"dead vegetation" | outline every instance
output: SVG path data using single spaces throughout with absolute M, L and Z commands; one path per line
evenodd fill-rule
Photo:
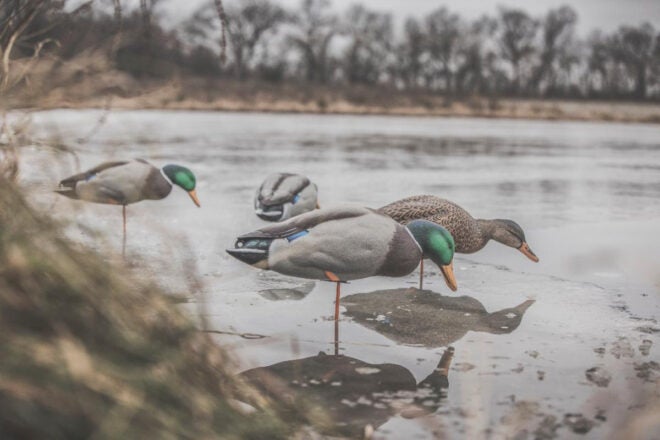
M 231 359 L 156 287 L 129 275 L 114 263 L 84 249 L 77 249 L 61 238 L 58 227 L 30 208 L 10 182 L 0 176 L 0 359 L 0 438 L 211 438 L 285 438 L 293 430 L 276 417 L 269 402 L 230 374 Z M 258 410 L 247 412 L 238 401 L 247 402 Z
M 83 108 L 107 108 L 110 101 L 112 109 L 151 109 L 229 111 L 252 111 L 298 113 L 367 114 L 531 119 L 660 123 L 660 106 L 654 103 L 523 99 L 500 99 L 496 101 L 477 96 L 447 103 L 443 96 L 420 91 L 412 92 L 380 89 L 362 86 L 340 86 L 261 82 L 257 80 L 243 81 L 227 78 L 176 77 L 168 81 L 137 79 L 124 72 L 114 70 L 102 56 L 90 55 L 89 58 L 82 57 L 53 69 L 49 60 L 42 60 L 33 68 L 29 77 L 30 85 L 7 96 L 6 102 L 10 107 L 28 109 Z

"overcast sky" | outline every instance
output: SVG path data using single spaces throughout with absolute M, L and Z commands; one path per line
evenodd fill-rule
M 336 10 L 342 10 L 357 2 L 374 9 L 393 12 L 400 16 L 420 16 L 440 6 L 445 6 L 467 18 L 475 18 L 483 14 L 494 15 L 498 5 L 523 8 L 533 15 L 541 15 L 551 8 L 567 4 L 573 7 L 579 14 L 578 32 L 583 35 L 595 28 L 611 31 L 622 24 L 636 25 L 646 20 L 657 27 L 660 22 L 660 0 L 357 0 L 333 0 L 332 4 Z M 163 7 L 179 16 L 186 15 L 191 11 L 204 4 L 213 0 L 165 0 Z M 300 0 L 272 0 L 287 7 L 299 5 Z M 233 0 L 224 0 L 229 3 Z

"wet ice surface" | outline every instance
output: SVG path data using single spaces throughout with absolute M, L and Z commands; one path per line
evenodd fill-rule
M 271 367 L 296 397 L 323 404 L 338 418 L 315 428 L 326 434 L 358 435 L 360 425 L 371 424 L 377 438 L 432 438 L 439 434 L 470 438 L 511 436 L 600 438 L 619 435 L 633 415 L 657 414 L 660 287 L 660 130 L 659 126 L 494 120 L 170 112 L 113 112 L 88 142 L 75 142 L 90 133 L 101 113 L 94 111 L 56 111 L 33 114 L 33 126 L 43 139 L 56 139 L 75 149 L 82 170 L 109 158 L 144 157 L 156 164 L 181 163 L 195 170 L 202 209 L 197 209 L 183 191 L 175 190 L 166 200 L 129 206 L 128 255 L 135 269 L 157 277 L 167 287 L 190 298 L 186 308 L 205 317 L 219 343 L 234 350 L 242 371 Z M 236 236 L 264 225 L 252 212 L 252 195 L 265 176 L 278 170 L 305 174 L 318 184 L 321 206 L 350 201 L 375 208 L 408 195 L 430 193 L 458 202 L 478 218 L 512 218 L 524 227 L 528 241 L 542 262 L 534 264 L 515 251 L 493 242 L 478 254 L 457 256 L 454 264 L 460 291 L 450 293 L 438 272 L 427 265 L 425 288 L 432 292 L 415 292 L 418 272 L 397 280 L 379 277 L 344 284 L 338 349 L 341 356 L 334 358 L 333 284 L 286 277 L 249 268 L 224 253 Z M 60 219 L 78 218 L 66 233 L 109 254 L 121 246 L 121 213 L 118 207 L 75 203 L 47 192 L 58 179 L 78 171 L 74 156 L 49 150 L 42 145 L 22 152 L 22 181 L 39 205 Z M 449 345 L 455 349 L 447 370 L 437 368 Z M 654 430 L 642 430 L 650 439 L 659 435 L 657 417 Z

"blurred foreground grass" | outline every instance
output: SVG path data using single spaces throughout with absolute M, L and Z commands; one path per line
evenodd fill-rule
M 89 251 L 77 249 L 65 240 L 47 216 L 31 209 L 13 185 L 0 176 L 0 438 L 159 438 L 283 438 L 292 434 L 291 427 L 276 416 L 271 403 L 227 372 L 231 359 L 190 321 L 158 288 L 128 274 L 125 268 Z M 237 401 L 249 402 L 257 411 L 247 411 Z

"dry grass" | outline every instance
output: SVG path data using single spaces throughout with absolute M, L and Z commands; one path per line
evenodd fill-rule
M 229 374 L 230 358 L 203 333 L 157 288 L 126 274 L 125 270 L 93 253 L 75 249 L 61 237 L 58 227 L 31 209 L 10 182 L 0 176 L 0 360 L 0 438 L 262 438 L 285 438 L 293 430 L 274 415 L 273 404 Z M 236 402 L 240 400 L 259 409 L 248 414 Z
M 557 120 L 603 121 L 660 123 L 660 106 L 656 103 L 637 103 L 593 101 L 491 99 L 475 96 L 449 102 L 444 96 L 431 94 L 421 91 L 398 91 L 394 89 L 353 86 L 325 86 L 301 83 L 275 83 L 181 76 L 168 81 L 139 81 L 122 72 L 115 70 L 102 53 L 89 52 L 66 62 L 44 59 L 33 65 L 23 84 L 6 97 L 5 102 L 8 108 L 105 108 L 110 99 L 114 109 L 157 109 L 347 114 L 380 114 L 414 116 L 442 116 Z M 16 69 L 20 70 L 21 61 L 16 61 Z

